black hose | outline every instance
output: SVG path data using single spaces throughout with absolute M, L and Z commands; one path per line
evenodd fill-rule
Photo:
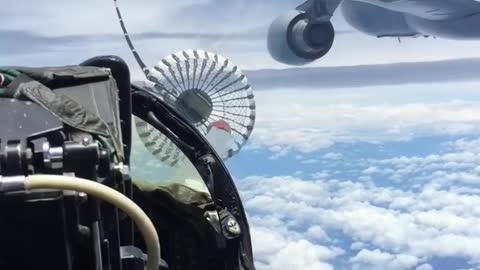
M 147 79 L 150 77 L 150 72 L 148 68 L 145 64 L 136 50 L 132 42 L 124 22 L 118 5 L 118 1 L 117 0 L 113 0 L 115 7 L 118 19 L 128 45 L 134 57 L 141 68 Z

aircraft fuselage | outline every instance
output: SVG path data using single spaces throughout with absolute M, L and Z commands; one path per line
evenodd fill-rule
M 441 38 L 464 39 L 480 38 L 480 2 L 472 0 L 357 0 L 343 0 L 341 6 L 345 18 L 350 25 L 360 31 L 370 35 L 374 35 L 379 37 L 390 36 L 436 36 Z
M 291 65 L 302 65 L 319 59 L 326 55 L 334 43 L 335 35 L 334 27 L 330 20 L 335 10 L 340 7 L 346 21 L 355 29 L 368 35 L 378 37 L 433 37 L 458 40 L 480 40 L 480 0 L 308 0 L 295 9 L 277 18 L 270 26 L 267 42 L 269 52 L 273 58 L 280 62 Z
M 439 20 L 459 18 L 480 12 L 480 2 L 472 0 L 418 0 L 414 1 L 410 0 L 344 0 L 344 2 L 352 1 L 361 2 L 384 8 L 389 10 L 407 14 L 430 20 Z

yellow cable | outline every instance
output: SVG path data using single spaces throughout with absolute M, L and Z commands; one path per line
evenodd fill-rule
M 25 184 L 27 190 L 40 189 L 46 189 L 69 190 L 83 192 L 87 194 L 101 199 L 110 203 L 125 212 L 135 222 L 143 236 L 147 249 L 148 258 L 146 270 L 158 270 L 160 261 L 160 245 L 158 235 L 152 222 L 141 208 L 127 197 L 115 190 L 105 185 L 89 180 L 74 177 L 58 175 L 33 175 L 27 177 Z

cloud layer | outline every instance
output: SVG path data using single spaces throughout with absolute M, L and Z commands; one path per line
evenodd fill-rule
M 322 91 L 304 90 L 291 90 L 257 91 L 258 120 L 252 138 L 250 148 L 267 147 L 273 152 L 283 156 L 292 150 L 307 153 L 331 146 L 336 143 L 353 143 L 357 142 L 378 143 L 397 141 L 407 141 L 415 138 L 436 135 L 457 135 L 474 134 L 479 131 L 480 115 L 480 107 L 477 101 L 454 101 L 456 97 L 470 97 L 478 99 L 475 95 L 477 82 L 470 84 L 426 85 L 413 85 L 371 88 Z
M 248 211 L 253 230 L 255 252 L 259 262 L 259 269 L 279 269 L 280 254 L 298 254 L 295 258 L 296 265 L 310 265 L 314 269 L 391 269 L 395 270 L 418 269 L 432 269 L 431 261 L 437 258 L 458 258 L 474 267 L 480 264 L 480 254 L 477 249 L 480 244 L 480 231 L 476 225 L 480 220 L 480 192 L 478 181 L 466 188 L 461 183 L 453 184 L 448 174 L 438 174 L 438 167 L 449 168 L 454 159 L 462 168 L 461 173 L 479 177 L 478 164 L 479 148 L 469 147 L 467 151 L 464 145 L 479 145 L 478 140 L 458 140 L 450 144 L 452 148 L 449 152 L 434 158 L 430 155 L 381 160 L 369 160 L 365 166 L 383 164 L 381 176 L 368 180 L 356 178 L 348 179 L 338 179 L 331 175 L 323 173 L 311 177 L 301 178 L 291 176 L 263 177 L 252 176 L 238 181 L 240 189 Z M 417 172 L 401 177 L 413 182 L 400 188 L 391 177 L 404 168 L 417 167 Z M 437 269 L 461 269 L 446 265 Z M 308 247 L 313 253 L 302 253 Z M 318 263 L 313 266 L 312 257 Z
M 420 83 L 429 84 L 433 82 L 437 83 L 461 81 L 471 81 L 478 80 L 477 75 L 477 71 L 480 67 L 480 58 L 474 58 L 470 59 L 461 59 L 416 63 L 402 63 L 352 66 L 330 67 L 292 68 L 280 70 L 270 69 L 262 70 L 246 71 L 246 74 L 253 86 L 258 90 L 269 90 L 281 88 L 286 89 L 321 89 L 367 87 L 382 85 L 404 85 Z
M 93 0 L 79 1 L 70 0 L 66 1 L 52 0 L 47 4 L 31 0 L 17 3 L 15 9 L 0 11 L 3 21 L 0 31 L 23 31 L 28 36 L 28 32 L 47 37 L 94 36 L 72 44 L 51 40 L 48 53 L 41 49 L 31 48 L 39 54 L 34 57 L 31 52 L 28 57 L 15 56 L 12 60 L 8 59 L 9 50 L 0 51 L 3 61 L 22 61 L 34 63 L 61 63 L 102 54 L 116 54 L 125 58 L 135 71 L 137 78 L 142 77 L 125 43 L 121 41 L 122 33 L 116 17 L 113 1 L 97 1 Z M 134 2 L 128 1 L 118 1 L 128 29 L 131 33 L 196 33 L 200 36 L 205 34 L 265 32 L 271 22 L 277 17 L 296 7 L 301 1 L 275 1 L 271 0 L 253 1 L 240 0 L 236 1 L 198 0 L 160 1 L 143 0 Z M 412 62 L 462 58 L 480 57 L 477 41 L 460 41 L 424 39 L 406 39 L 399 43 L 394 39 L 379 39 L 358 33 L 339 34 L 352 29 L 343 20 L 341 12 L 336 12 L 333 21 L 338 33 L 333 47 L 327 56 L 309 66 L 338 66 L 397 62 L 402 61 Z M 266 37 L 253 40 L 246 38 L 242 40 L 218 36 L 208 40 L 203 38 L 186 40 L 173 35 L 171 39 L 135 39 L 134 42 L 150 67 L 166 55 L 185 49 L 202 49 L 217 52 L 229 58 L 244 69 L 283 68 L 288 66 L 277 63 L 269 56 L 266 46 Z M 111 40 L 98 37 L 104 35 L 117 35 L 120 39 Z M 375 50 L 375 55 L 370 54 L 370 50 Z

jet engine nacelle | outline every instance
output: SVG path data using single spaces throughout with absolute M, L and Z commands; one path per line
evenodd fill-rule
M 309 22 L 308 14 L 298 10 L 294 10 L 278 18 L 272 23 L 269 30 L 267 42 L 269 52 L 274 59 L 282 63 L 290 65 L 304 65 L 323 57 L 332 47 L 335 36 L 335 32 L 333 26 L 330 21 L 319 23 L 313 23 Z

